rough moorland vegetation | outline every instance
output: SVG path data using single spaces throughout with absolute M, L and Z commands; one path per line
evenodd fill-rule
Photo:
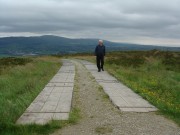
M 106 59 L 106 66 L 108 71 L 131 88 L 160 109 L 164 113 L 173 118 L 180 125 L 180 52 L 163 52 L 156 50 L 151 51 L 133 52 L 114 52 L 109 54 Z

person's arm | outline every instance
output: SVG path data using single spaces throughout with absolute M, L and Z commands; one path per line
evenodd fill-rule
M 94 55 L 97 56 L 97 45 L 95 49 Z

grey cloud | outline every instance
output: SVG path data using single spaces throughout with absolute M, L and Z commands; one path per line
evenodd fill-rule
M 19 0 L 0 0 L 0 33 L 9 33 L 14 32 L 21 33 L 25 32 L 45 34 L 48 33 L 63 35 L 66 35 L 70 37 L 103 37 L 111 40 L 112 39 L 117 41 L 122 39 L 128 37 L 128 39 L 138 37 L 160 38 L 175 39 L 179 40 L 180 36 L 180 7 L 179 9 L 180 1 L 178 0 L 160 0 L 156 1 L 148 0 L 128 0 L 124 1 L 116 0 L 111 1 L 107 0 L 63 0 Z

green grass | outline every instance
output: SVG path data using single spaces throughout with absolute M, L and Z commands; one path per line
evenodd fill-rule
M 180 126 L 180 52 L 163 52 L 155 50 L 151 51 L 143 51 L 121 52 L 116 52 L 108 53 L 105 59 L 105 69 L 119 80 L 139 94 L 150 102 L 154 105 L 164 114 L 168 117 L 172 119 Z M 75 58 L 86 59 L 90 61 L 95 62 L 95 57 L 91 56 L 82 57 L 81 56 Z
M 80 117 L 80 110 L 74 107 L 70 113 L 69 120 L 65 121 L 54 121 L 54 120 L 49 123 L 45 125 L 38 125 L 34 124 L 28 125 L 16 125 L 15 123 L 16 121 L 26 109 L 48 82 L 55 74 L 61 66 L 59 58 L 55 57 L 47 57 L 43 57 L 25 58 L 1 58 L 0 61 L 1 65 L 0 66 L 0 119 L 0 134 L 5 135 L 47 135 L 53 132 L 57 129 L 59 129 L 67 125 L 76 123 Z
M 75 108 L 74 107 L 70 113 L 70 116 L 68 122 L 66 123 L 72 124 L 76 124 L 81 117 L 80 114 L 80 109 L 76 107 Z
M 106 66 L 108 71 L 125 84 L 146 99 L 156 106 L 162 112 L 174 120 L 180 125 L 180 66 L 180 53 L 170 52 L 149 51 L 151 52 L 131 52 L 111 54 L 111 57 L 107 58 Z
M 5 135 L 49 135 L 49 134 L 54 132 L 55 130 L 60 129 L 68 125 L 76 124 L 78 121 L 80 117 L 80 113 L 79 109 L 75 108 L 73 108 L 71 112 L 69 118 L 70 116 L 69 120 L 63 121 L 56 121 L 54 120 L 47 124 L 43 125 L 38 125 L 34 124 L 28 125 L 17 125 L 13 124 L 13 123 L 8 126 L 4 127 L 0 127 L 2 128 L 2 132 L 1 130 L 0 134 Z
M 70 123 L 76 123 L 78 116 L 78 109 L 73 109 L 70 115 L 69 121 L 53 121 L 50 123 L 42 126 L 33 124 L 34 125 L 28 125 L 24 126 L 15 124 L 16 121 L 26 109 L 48 82 L 54 75 L 60 67 L 60 59 L 53 57 L 36 57 L 34 58 L 1 58 L 0 61 L 1 62 L 0 69 L 0 126 L 0 134 L 7 135 L 17 135 L 21 134 L 25 135 L 34 134 L 32 135 L 39 134 L 48 134 L 52 132 L 56 129 L 60 128 Z
M 11 64 L 6 65 L 4 62 L 5 68 L 4 66 L 2 71 L 1 69 L 0 82 L 0 117 L 0 125 L 5 124 L 9 125 L 10 124 L 14 123 L 17 119 L 28 106 L 37 95 L 43 88 L 52 76 L 56 73 L 60 66 L 60 63 L 35 59 L 27 59 L 28 63 L 20 62 L 19 63 L 21 64 L 16 64 L 19 62 L 14 62 L 14 63 L 10 60 L 12 60 L 10 57 L 9 61 Z M 13 58 L 13 61 L 22 61 L 22 59 L 20 58 Z
M 49 134 L 53 132 L 57 129 L 61 128 L 67 125 L 77 123 L 80 116 L 80 110 L 76 108 L 73 108 L 70 114 L 70 117 L 68 121 L 52 121 L 52 122 L 42 126 L 38 125 L 28 125 L 24 126 L 15 124 L 16 121 L 21 115 L 38 94 L 57 71 L 60 67 L 59 58 L 51 57 L 39 57 L 37 58 L 1 58 L 0 61 L 0 134 L 5 135 L 20 135 L 18 134 L 28 135 Z M 174 119 L 180 126 L 180 57 L 180 53 L 170 52 L 148 51 L 150 52 L 115 52 L 107 54 L 105 61 L 105 70 L 107 70 L 126 85 L 131 88 L 153 104 L 160 109 L 161 112 L 170 118 Z M 95 62 L 95 57 L 86 55 L 82 56 L 69 56 L 76 58 L 87 59 L 90 61 Z

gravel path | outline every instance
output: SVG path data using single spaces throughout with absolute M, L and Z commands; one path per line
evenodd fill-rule
M 180 135 L 180 128 L 170 120 L 167 119 L 162 116 L 152 112 L 150 113 L 139 113 L 125 112 L 121 112 L 116 108 L 112 104 L 104 93 L 99 87 L 97 83 L 83 65 L 77 61 L 74 61 L 76 65 L 77 71 L 75 83 L 78 90 L 74 92 L 73 102 L 73 106 L 77 106 L 81 111 L 81 115 L 82 117 L 76 125 L 68 126 L 53 133 L 53 135 L 97 135 L 101 134 L 112 135 Z

